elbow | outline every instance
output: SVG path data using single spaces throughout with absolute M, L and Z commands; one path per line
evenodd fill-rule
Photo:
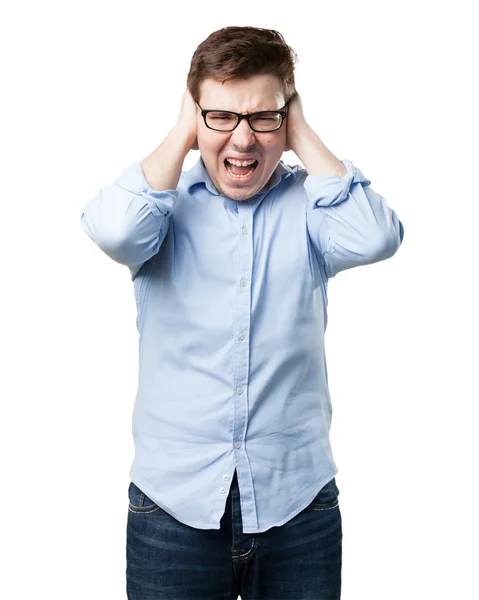
M 374 237 L 374 242 L 371 246 L 371 256 L 372 262 L 377 262 L 392 257 L 398 250 L 402 243 L 404 235 L 404 228 L 395 211 L 389 208 L 390 219 L 387 223 L 387 226 L 382 227 L 379 229 Z
M 99 230 L 94 227 L 84 219 L 83 219 L 81 223 L 83 229 L 88 236 L 96 245 L 102 251 L 113 260 L 121 264 L 126 264 L 127 257 L 129 252 L 129 243 L 127 237 L 128 236 L 115 234 Z
M 393 229 L 389 231 L 388 235 L 383 235 L 378 237 L 370 249 L 370 262 L 378 262 L 392 257 L 398 250 L 402 242 L 402 231 L 398 232 Z
M 128 240 L 127 236 L 103 235 L 96 240 L 96 242 L 99 248 L 107 255 L 116 262 L 122 264 L 128 264 L 131 253 L 131 241 Z
M 105 223 L 101 223 L 102 226 L 99 225 L 100 220 L 92 218 L 91 214 L 86 209 L 81 216 L 80 223 L 83 230 L 96 245 L 101 250 L 108 256 L 115 261 L 121 264 L 125 264 L 129 253 L 129 248 L 131 245 L 126 231 L 118 231 L 118 228 L 108 227 L 104 227 Z

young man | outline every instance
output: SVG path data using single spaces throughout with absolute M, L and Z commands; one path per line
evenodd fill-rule
M 162 144 L 140 163 L 135 162 L 85 206 L 81 220 L 84 231 L 110 258 L 129 267 L 138 310 L 137 323 L 140 339 L 140 372 L 133 417 L 135 456 L 130 475 L 127 539 L 127 590 L 129 599 L 217 599 L 332 600 L 341 596 L 342 533 L 335 465 L 329 441 L 331 409 L 323 341 L 327 323 L 327 284 L 339 271 L 391 258 L 403 241 L 403 226 L 384 198 L 370 188 L 370 181 L 348 160 L 338 161 L 307 124 L 294 82 L 295 54 L 277 31 L 245 27 L 229 27 L 211 34 L 194 53 L 179 118 Z M 292 148 L 306 168 L 286 166 L 280 158 L 285 150 Z M 181 171 L 188 150 L 199 149 L 201 157 L 190 171 Z

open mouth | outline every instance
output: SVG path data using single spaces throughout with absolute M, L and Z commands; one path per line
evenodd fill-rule
M 240 181 L 245 180 L 251 178 L 258 165 L 258 161 L 256 160 L 250 165 L 244 166 L 237 166 L 230 163 L 225 159 L 224 162 L 225 168 L 230 177 L 234 180 Z

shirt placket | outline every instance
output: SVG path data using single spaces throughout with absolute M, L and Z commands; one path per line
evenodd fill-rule
M 253 265 L 253 205 L 238 202 L 239 228 L 237 287 L 237 294 L 235 328 L 234 334 L 235 338 L 233 395 L 234 407 L 233 441 L 240 492 L 240 497 L 243 525 L 249 528 L 258 528 L 258 523 L 252 473 L 245 443 L 249 414 L 248 402 L 249 398 L 249 373 L 252 275 Z

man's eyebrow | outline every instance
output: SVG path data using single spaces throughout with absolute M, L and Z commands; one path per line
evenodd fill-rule
M 269 108 L 258 108 L 249 111 L 245 113 L 238 113 L 241 114 L 251 114 L 257 112 L 265 112 L 276 111 L 280 109 L 274 108 L 275 109 Z M 239 112 L 237 111 L 225 110 L 225 112 Z
M 240 113 L 231 109 L 214 108 L 210 109 L 205 109 L 202 107 L 203 110 L 212 110 L 218 112 L 233 112 L 239 114 L 251 114 L 259 112 L 267 112 L 278 111 L 281 109 L 275 108 L 257 108 L 253 110 L 251 110 L 245 113 Z

